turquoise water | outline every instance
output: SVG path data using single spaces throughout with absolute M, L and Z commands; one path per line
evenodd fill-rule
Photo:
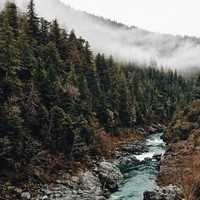
M 158 161 L 152 158 L 154 154 L 163 154 L 165 150 L 165 146 L 163 140 L 160 138 L 162 134 L 156 134 L 149 136 L 146 140 L 145 147 L 146 145 L 148 152 L 144 153 L 140 155 L 133 155 L 138 159 L 143 162 L 139 165 L 135 167 L 136 166 L 131 166 L 131 167 L 127 169 L 127 172 L 126 177 L 119 190 L 110 197 L 110 200 L 143 200 L 143 192 L 147 190 L 151 190 L 157 187 L 156 182 L 156 178 L 158 171 Z

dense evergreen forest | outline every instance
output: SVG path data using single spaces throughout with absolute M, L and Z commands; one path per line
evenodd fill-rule
M 45 149 L 52 153 L 63 153 L 66 160 L 80 160 L 93 155 L 98 141 L 95 135 L 103 128 L 108 135 L 123 134 L 123 128 L 133 128 L 145 124 L 156 122 L 165 123 L 172 118 L 175 110 L 191 101 L 191 94 L 193 86 L 192 81 L 186 80 L 175 72 L 158 69 L 154 65 L 141 68 L 135 64 L 120 64 L 114 61 L 112 57 L 108 58 L 101 54 L 94 54 L 90 49 L 89 43 L 82 38 L 78 38 L 73 31 L 69 33 L 60 27 L 56 20 L 49 22 L 42 18 L 39 18 L 35 12 L 33 0 L 31 0 L 26 13 L 20 13 L 14 3 L 7 3 L 5 8 L 0 14 L 0 164 L 0 173 L 5 169 L 20 170 L 27 166 L 28 160 L 43 149 Z

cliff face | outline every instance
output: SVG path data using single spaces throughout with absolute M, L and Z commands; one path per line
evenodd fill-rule
M 200 200 L 200 138 L 200 101 L 192 102 L 192 105 L 186 107 L 183 111 L 178 114 L 169 126 L 164 136 L 164 140 L 168 143 L 168 148 L 161 162 L 160 173 L 158 179 L 159 184 L 162 186 L 166 186 L 171 184 L 181 186 L 185 194 L 186 199 L 191 200 Z

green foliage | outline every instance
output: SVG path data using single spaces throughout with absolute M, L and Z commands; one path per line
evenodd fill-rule
M 39 33 L 39 20 L 35 12 L 35 7 L 34 0 L 30 0 L 30 2 L 28 6 L 27 19 L 26 18 L 27 22 L 27 34 L 29 34 L 29 36 L 35 38 L 33 39 L 38 39 Z
M 19 153 L 24 148 L 24 154 L 27 154 L 25 146 L 31 141 L 37 141 L 39 147 L 43 146 L 53 152 L 62 152 L 67 156 L 80 158 L 89 151 L 90 146 L 94 145 L 95 135 L 99 128 L 103 128 L 109 133 L 113 133 L 117 132 L 118 128 L 132 128 L 138 124 L 159 121 L 164 122 L 172 117 L 177 105 L 183 105 L 190 100 L 190 94 L 191 84 L 180 76 L 171 71 L 167 72 L 150 67 L 146 68 L 140 68 L 134 64 L 126 65 L 120 64 L 114 61 L 112 57 L 108 58 L 101 54 L 93 55 L 88 42 L 81 38 L 77 38 L 74 32 L 66 33 L 66 31 L 60 28 L 56 20 L 50 23 L 42 18 L 38 18 L 35 12 L 33 0 L 31 0 L 26 14 L 17 13 L 16 5 L 12 3 L 8 3 L 5 8 L 0 14 L 0 100 L 1 104 L 0 109 L 0 143 L 5 141 L 5 144 L 9 144 L 9 149 L 16 149 L 19 142 Z M 0 160 L 8 159 L 12 157 L 12 153 L 5 153 L 5 148 L 0 149 Z M 28 151 L 31 155 L 34 155 L 35 150 L 30 148 Z
M 198 99 L 199 101 L 200 97 L 200 76 L 199 74 L 196 80 L 195 79 L 193 94 L 193 99 Z
M 199 100 L 195 100 L 197 101 L 194 101 L 183 109 L 181 111 L 177 112 L 175 116 L 169 125 L 167 130 L 164 136 L 164 138 L 168 143 L 175 142 L 182 140 L 187 140 L 189 136 L 193 134 L 195 135 L 199 135 L 200 119 L 200 102 Z M 195 143 L 197 143 L 199 141 L 195 139 Z
M 15 37 L 19 36 L 18 35 L 18 23 L 17 12 L 17 8 L 15 4 L 13 3 L 7 2 L 5 10 L 5 15 L 6 17 L 11 30 Z

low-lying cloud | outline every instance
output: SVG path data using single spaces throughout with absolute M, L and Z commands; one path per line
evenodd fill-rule
M 44 17 L 49 20 L 56 19 L 60 22 L 62 26 L 69 30 L 74 29 L 77 35 L 81 36 L 89 41 L 94 51 L 104 53 L 107 55 L 111 55 L 120 61 L 144 63 L 148 63 L 154 60 L 160 65 L 180 70 L 184 70 L 196 68 L 200 68 L 200 39 L 188 37 L 175 36 L 150 32 L 137 28 L 129 28 L 125 26 L 120 26 L 100 18 L 89 15 L 83 12 L 77 11 L 67 6 L 58 0 L 35 0 L 37 12 L 40 17 Z M 15 0 L 19 7 L 24 9 L 29 1 L 30 0 Z

